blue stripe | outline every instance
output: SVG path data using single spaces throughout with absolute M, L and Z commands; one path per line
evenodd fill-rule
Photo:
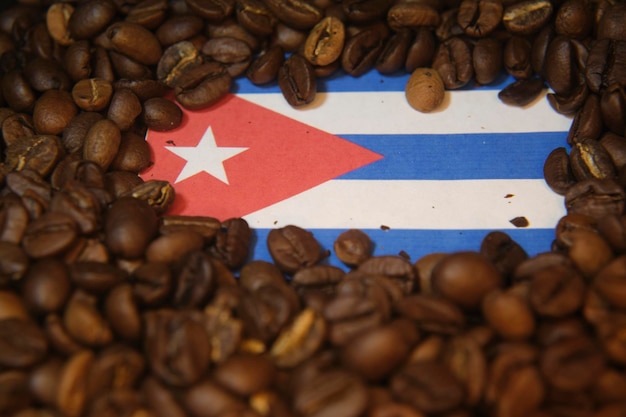
M 367 73 L 359 77 L 352 77 L 340 70 L 331 76 L 326 78 L 320 78 L 317 82 L 318 92 L 362 92 L 367 91 L 378 92 L 399 92 L 404 91 L 409 74 L 403 73 L 392 75 L 384 75 L 375 70 L 371 70 Z M 280 90 L 276 82 L 261 86 L 257 86 L 253 84 L 245 77 L 240 77 L 233 82 L 231 93 L 280 93 Z M 500 90 L 515 80 L 507 74 L 503 74 L 489 85 L 479 86 L 472 82 L 459 90 L 478 90 L 482 89 L 495 90 Z
M 452 253 L 458 251 L 479 251 L 481 242 L 490 231 L 486 230 L 400 230 L 362 229 L 372 240 L 376 245 L 373 255 L 396 255 L 403 251 L 410 256 L 410 260 L 414 262 L 425 255 L 436 252 Z M 504 231 L 525 250 L 530 256 L 549 251 L 554 235 L 554 229 L 514 229 Z M 333 253 L 333 244 L 336 239 L 345 229 L 309 229 L 321 245 L 324 250 L 329 250 L 331 254 L 324 263 L 346 268 Z M 254 229 L 254 235 L 253 250 L 251 254 L 251 259 L 272 260 L 267 248 L 266 241 L 270 229 Z
M 384 156 L 378 161 L 343 175 L 338 179 L 377 179 L 392 180 L 397 179 L 412 180 L 497 179 L 543 179 L 543 165 L 546 157 L 554 149 L 565 144 L 566 132 L 541 132 L 537 133 L 468 134 L 432 135 L 342 135 L 343 138 Z

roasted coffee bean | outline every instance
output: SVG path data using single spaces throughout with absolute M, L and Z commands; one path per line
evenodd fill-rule
M 137 173 L 141 172 L 151 164 L 151 160 L 150 147 L 144 138 L 128 131 L 121 134 L 121 139 L 117 154 L 109 166 L 109 170 L 119 170 Z
M 544 81 L 540 78 L 522 78 L 510 84 L 498 93 L 498 98 L 504 103 L 510 105 L 522 107 L 527 105 L 534 101 L 545 89 Z
M 269 83 L 276 80 L 279 71 L 284 61 L 284 52 L 282 47 L 278 45 L 273 45 L 266 51 L 252 61 L 246 73 L 247 78 L 255 85 L 261 85 Z
M 73 219 L 67 214 L 52 212 L 47 212 L 37 219 L 29 223 L 24 234 L 22 244 L 27 254 L 34 258 L 41 258 L 58 254 L 68 249 L 74 242 L 77 236 L 77 226 Z
M 501 0 L 463 0 L 459 6 L 457 21 L 460 27 L 464 30 L 467 35 L 475 37 L 483 37 L 489 35 L 500 23 L 503 12 L 503 5 Z
M 22 72 L 17 70 L 12 70 L 3 75 L 1 83 L 2 96 L 13 110 L 17 112 L 31 112 L 36 102 L 36 93 L 29 84 Z
M 115 123 L 121 131 L 128 131 L 133 125 L 136 118 L 140 115 L 143 110 L 142 105 L 139 99 L 131 90 L 125 89 L 118 89 L 113 94 L 110 101 L 107 113 L 107 118 Z
M 531 65 L 534 73 L 540 76 L 544 77 L 544 67 L 547 49 L 555 35 L 554 29 L 552 25 L 547 25 L 535 37 L 532 43 L 531 60 Z
M 597 179 L 587 179 L 572 186 L 565 195 L 565 205 L 569 213 L 578 213 L 587 215 L 595 219 L 599 219 L 607 215 L 614 214 L 622 214 L 624 211 L 624 203 L 625 197 L 624 192 L 616 182 L 608 179 L 601 180 Z
M 520 296 L 510 290 L 505 292 L 498 290 L 494 290 L 486 295 L 483 300 L 482 307 L 483 315 L 487 321 L 495 330 L 500 336 L 508 340 L 522 340 L 527 339 L 534 333 L 535 327 L 535 318 L 528 302 Z
M 168 385 L 180 387 L 187 387 L 197 382 L 208 368 L 210 361 L 210 340 L 200 321 L 199 313 L 168 310 L 163 309 L 146 312 L 143 318 L 145 325 L 144 349 L 152 371 L 158 377 Z
M 559 6 L 555 16 L 555 22 L 554 24 L 556 33 L 577 39 L 584 39 L 591 33 L 593 26 L 593 5 L 587 1 L 581 0 L 568 0 Z
M 494 231 L 487 234 L 482 240 L 480 248 L 480 253 L 489 259 L 504 277 L 510 277 L 518 266 L 529 257 L 524 249 L 506 233 L 498 231 Z
M 104 119 L 94 123 L 89 129 L 85 137 L 82 153 L 85 160 L 94 162 L 100 166 L 105 172 L 114 159 L 119 149 L 121 141 L 121 133 L 119 127 L 112 121 L 108 119 Z
M 67 303 L 63 315 L 63 324 L 69 336 L 76 341 L 81 344 L 92 347 L 105 346 L 112 342 L 113 338 L 113 334 L 110 326 L 101 312 L 100 312 L 97 304 L 98 298 L 80 290 L 75 290 Z
M 344 71 L 353 76 L 357 77 L 364 74 L 368 71 L 373 68 L 379 56 L 383 49 L 384 43 L 384 39 L 379 30 L 373 29 L 370 29 L 362 31 L 346 40 L 341 57 L 341 65 Z
M 121 197 L 114 202 L 109 209 L 105 217 L 104 231 L 105 233 L 105 242 L 112 253 L 130 259 L 139 257 L 144 254 L 145 249 L 156 233 L 158 224 L 156 214 L 147 202 L 136 198 L 128 197 Z
M 349 373 L 339 369 L 319 373 L 307 381 L 296 387 L 293 400 L 295 412 L 307 417 L 318 415 L 331 415 L 358 416 L 364 411 L 367 405 L 367 392 L 365 386 L 360 380 Z
M 409 294 L 418 290 L 419 280 L 414 266 L 406 259 L 400 256 L 387 255 L 383 256 L 370 257 L 358 265 L 358 272 L 366 274 L 381 275 L 388 277 L 397 283 L 405 294 Z
M 602 92 L 600 100 L 600 107 L 603 121 L 605 126 L 612 132 L 618 135 L 622 135 L 626 130 L 626 123 L 624 119 L 624 115 L 626 112 L 626 87 L 615 84 L 609 86 Z
M 47 313 L 58 312 L 64 305 L 70 294 L 71 287 L 71 283 L 67 266 L 60 261 L 53 258 L 44 258 L 32 264 L 24 278 L 22 290 L 22 294 L 24 301 L 31 310 L 37 313 Z
M 142 102 L 152 98 L 164 96 L 168 90 L 166 86 L 158 80 L 150 79 L 133 80 L 129 79 L 119 79 L 113 83 L 114 89 L 120 89 L 125 88 L 133 91 Z
M 210 22 L 220 22 L 224 20 L 224 18 L 231 15 L 234 8 L 235 0 L 185 0 L 187 7 L 194 13 Z
M 474 70 L 474 76 L 476 81 L 480 84 L 490 84 L 499 76 L 503 67 L 502 50 L 502 45 L 500 41 L 491 37 L 487 37 L 477 40 L 472 50 L 472 59 Z
M 174 91 L 176 99 L 183 107 L 193 110 L 208 107 L 216 103 L 228 93 L 231 85 L 232 79 L 226 70 L 223 65 L 213 62 L 207 62 L 207 63 L 191 68 L 182 73 L 175 86 Z
M 38 58 L 28 62 L 24 69 L 24 74 L 30 86 L 36 91 L 41 92 L 54 89 L 59 90 L 69 90 L 71 86 L 71 82 L 69 77 L 65 71 L 57 61 L 50 59 Z
M 582 305 L 585 292 L 585 285 L 582 276 L 572 267 L 558 265 L 545 268 L 533 274 L 530 286 L 529 300 L 534 311 L 541 316 L 554 317 L 564 317 L 578 310 Z
M 385 74 L 392 74 L 404 68 L 409 48 L 413 40 L 413 35 L 412 31 L 408 29 L 404 29 L 392 34 L 387 40 L 376 62 L 375 67 L 378 72 Z
M 519 36 L 513 36 L 504 43 L 503 58 L 503 64 L 506 71 L 516 79 L 528 79 L 532 73 L 531 57 L 532 49 L 532 45 L 530 41 L 523 37 Z
M 435 37 L 431 30 L 424 27 L 421 27 L 415 30 L 415 36 L 407 52 L 405 64 L 405 70 L 410 73 L 414 71 L 416 68 L 423 67 L 430 65 L 435 54 L 436 46 Z
M 420 361 L 408 365 L 393 375 L 390 382 L 392 395 L 397 399 L 427 413 L 439 413 L 453 410 L 462 403 L 465 395 L 462 386 L 451 372 L 442 364 L 432 361 Z
M 432 63 L 433 69 L 437 70 L 443 81 L 446 89 L 454 89 L 462 87 L 472 79 L 474 74 L 472 64 L 472 55 L 468 43 L 459 37 L 452 37 L 441 43 L 438 47 Z
M 172 87 L 176 85 L 178 80 L 187 68 L 192 68 L 201 64 L 202 60 L 198 50 L 190 41 L 181 41 L 169 46 L 164 52 L 159 61 L 156 74 L 158 79 L 166 85 Z
M 611 85 L 616 84 L 624 85 L 626 82 L 625 77 L 626 63 L 616 58 L 623 55 L 626 51 L 626 41 L 614 41 L 605 39 L 594 42 L 590 48 L 588 57 L 586 61 L 585 74 L 588 86 L 594 93 L 598 93 Z
M 51 37 L 58 43 L 63 46 L 68 46 L 74 41 L 70 33 L 69 26 L 69 21 L 75 9 L 71 4 L 65 3 L 55 3 L 50 6 L 46 14 L 46 26 Z
M 276 369 L 270 360 L 264 355 L 237 354 L 230 357 L 218 365 L 214 371 L 214 375 L 215 381 L 223 387 L 240 396 L 245 397 L 267 390 L 274 381 L 276 374 Z
M 2 136 L 4 144 L 8 147 L 19 140 L 23 140 L 24 137 L 31 137 L 37 134 L 32 118 L 29 114 L 21 113 L 12 113 L 6 117 L 2 123 Z
M 445 334 L 455 334 L 461 331 L 465 326 L 465 318 L 462 312 L 457 306 L 450 302 L 439 297 L 428 295 L 411 295 L 404 298 L 395 303 L 394 308 L 400 315 L 416 322 L 418 329 L 429 332 Z
M 576 81 L 578 68 L 576 61 L 579 56 L 576 43 L 565 36 L 559 35 L 554 38 L 548 46 L 543 69 L 546 80 L 555 93 L 562 96 L 568 96 L 574 88 Z
M 157 131 L 166 131 L 177 128 L 182 121 L 183 115 L 181 109 L 172 101 L 159 97 L 155 97 L 147 100 L 143 103 L 143 121 L 149 129 Z
M 608 153 L 602 145 L 597 141 L 589 141 L 584 143 L 576 143 L 572 148 L 570 155 L 570 166 L 575 178 L 580 181 L 590 178 L 595 178 L 602 179 L 607 178 L 611 179 L 616 177 L 616 169 Z
M 167 1 L 163 0 L 143 0 L 130 8 L 126 15 L 125 20 L 129 22 L 138 24 L 148 29 L 153 30 L 157 28 L 165 19 L 167 17 L 168 7 Z
M 174 282 L 176 282 L 173 295 L 173 304 L 182 308 L 196 308 L 202 305 L 210 299 L 216 287 L 216 276 L 215 269 L 209 256 L 199 248 L 191 247 L 181 258 L 174 273 Z M 174 238 L 182 238 L 184 237 L 173 233 L 168 235 L 171 243 Z M 146 250 L 154 250 L 154 246 L 150 245 Z M 196 235 L 196 244 L 200 243 Z
M 46 353 L 48 348 L 48 344 L 44 334 L 40 328 L 34 323 L 28 320 L 16 318 L 7 318 L 0 320 L 0 360 L 1 366 L 12 368 L 22 368 L 31 366 L 42 360 Z
M 340 234 L 335 241 L 333 246 L 336 255 L 344 264 L 351 266 L 357 266 L 372 255 L 373 248 L 373 244 L 369 236 L 362 231 L 357 229 L 351 229 Z
M 120 53 L 110 50 L 108 52 L 113 70 L 122 78 L 138 79 L 151 78 L 155 78 L 151 67 L 140 63 Z
M 598 347 L 590 340 L 586 338 L 574 338 L 555 343 L 549 346 L 544 352 L 540 360 L 542 373 L 549 383 L 556 388 L 571 391 L 579 390 L 591 385 L 604 368 L 605 362 L 604 356 Z
M 36 130 L 41 134 L 60 135 L 78 112 L 71 95 L 67 91 L 59 90 L 48 90 L 38 98 L 35 104 L 33 112 L 33 123 Z
M 6 157 L 5 161 L 8 167 L 19 171 L 26 170 L 31 170 L 44 177 L 50 173 L 63 154 L 63 150 L 61 142 L 57 136 L 49 135 L 39 135 L 30 137 L 24 137 L 20 140 L 8 146 L 5 151 Z
M 202 53 L 210 59 L 223 64 L 231 77 L 236 77 L 244 72 L 250 63 L 252 51 L 246 42 L 232 37 L 221 37 L 208 40 L 202 47 Z
M 285 327 L 275 340 L 271 348 L 270 353 L 272 359 L 275 365 L 280 368 L 290 368 L 294 367 L 313 356 L 320 348 L 325 340 L 327 326 L 323 317 L 311 309 L 304 309 L 293 321 L 289 326 Z
M 265 4 L 270 11 L 281 21 L 296 29 L 303 30 L 309 29 L 319 22 L 322 18 L 322 11 L 317 7 L 311 3 L 300 0 L 265 0 Z
M 567 142 L 571 145 L 599 139 L 603 129 L 603 125 L 599 97 L 594 94 L 589 94 L 583 106 L 576 114 L 573 121 L 567 136 Z
M 105 79 L 95 78 L 84 79 L 77 82 L 72 89 L 72 96 L 77 106 L 86 111 L 99 111 L 104 109 L 108 106 L 113 93 L 113 89 L 111 83 Z
M 435 8 L 427 4 L 408 2 L 400 2 L 394 5 L 387 11 L 387 21 L 389 25 L 393 30 L 397 30 L 401 28 L 411 28 L 415 29 L 420 26 L 435 27 L 439 24 L 440 20 L 439 14 Z
M 596 37 L 600 39 L 626 40 L 626 34 L 623 25 L 620 23 L 626 15 L 626 7 L 622 4 L 615 4 L 604 12 L 598 24 Z
M 137 24 L 126 22 L 115 22 L 106 29 L 105 36 L 110 44 L 110 48 L 120 53 L 141 64 L 150 65 L 157 64 L 162 54 L 162 49 L 157 38 L 154 34 L 143 27 Z
M 312 66 L 305 58 L 300 55 L 294 54 L 284 61 L 278 72 L 278 83 L 282 93 L 288 103 L 293 107 L 302 107 L 312 102 L 316 96 L 317 88 L 316 77 Z
M 278 22 L 277 18 L 273 14 L 263 1 L 257 0 L 237 0 L 235 4 L 235 10 L 237 22 L 250 32 L 259 36 L 267 36 L 272 34 Z
M 368 24 L 380 19 L 385 18 L 387 12 L 390 6 L 389 2 L 378 0 L 347 0 L 341 2 L 341 11 L 347 21 L 357 24 Z M 328 14 L 328 7 L 325 12 Z
M 56 403 L 59 410 L 68 416 L 73 417 L 81 416 L 88 402 L 86 387 L 90 371 L 94 361 L 94 353 L 88 350 L 82 350 L 73 354 L 67 359 L 62 368 L 58 382 L 58 389 L 56 397 Z
M 345 32 L 344 25 L 339 19 L 332 17 L 325 17 L 312 28 L 304 45 L 303 56 L 313 65 L 317 65 L 322 66 L 331 64 L 340 57 L 343 49 L 345 38 Z
M 445 298 L 468 310 L 479 308 L 485 295 L 492 290 L 501 287 L 503 279 L 498 270 L 483 256 L 475 252 L 460 252 L 450 255 L 440 261 L 432 272 L 432 282 L 434 290 Z
M 553 10 L 553 6 L 552 2 L 545 0 L 525 0 L 520 2 L 514 3 L 505 7 L 502 18 L 502 23 L 507 30 L 518 35 L 527 35 L 535 33 L 544 27 L 552 16 Z
M 77 5 L 68 22 L 68 27 L 71 37 L 75 39 L 88 39 L 93 37 L 103 31 L 116 14 L 116 7 L 113 1 L 105 0 L 89 0 Z

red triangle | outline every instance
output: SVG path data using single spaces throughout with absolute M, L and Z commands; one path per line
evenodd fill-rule
M 160 179 L 169 181 L 176 188 L 176 199 L 170 210 L 170 214 L 202 215 L 211 216 L 222 220 L 233 217 L 241 217 L 281 201 L 341 175 L 382 158 L 380 155 L 339 137 L 302 123 L 233 95 L 230 95 L 218 105 L 201 111 L 184 111 L 183 123 L 177 129 L 166 132 L 149 131 L 146 138 L 153 150 L 153 166 L 141 175 L 145 179 Z M 205 172 L 200 172 L 176 184 L 174 183 L 187 161 L 170 151 L 164 146 L 196 146 L 209 125 L 212 130 L 218 147 L 245 147 L 250 148 L 224 161 L 223 165 L 228 177 L 228 185 Z

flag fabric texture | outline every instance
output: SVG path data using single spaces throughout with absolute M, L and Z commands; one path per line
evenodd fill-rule
M 367 233 L 375 243 L 374 255 L 408 255 L 413 262 L 428 253 L 478 250 L 483 237 L 495 229 L 507 233 L 531 255 L 550 250 L 556 223 L 565 213 L 563 198 L 550 191 L 543 178 L 543 164 L 550 151 L 563 145 L 572 120 L 554 112 L 543 95 L 522 109 L 501 103 L 496 94 L 513 79 L 504 76 L 489 86 L 471 86 L 448 92 L 441 109 L 427 115 L 413 110 L 405 100 L 404 89 L 408 75 L 386 76 L 374 70 L 359 78 L 341 74 L 318 81 L 318 92 L 312 104 L 298 110 L 289 106 L 276 85 L 257 87 L 243 79 L 237 81 L 230 96 L 216 106 L 200 111 L 185 111 L 182 126 L 167 132 L 148 132 L 147 139 L 154 151 L 154 165 L 142 175 L 144 179 L 166 179 L 174 185 L 177 197 L 170 213 L 209 216 L 224 220 L 231 217 L 243 217 L 255 231 L 251 258 L 271 260 L 265 241 L 269 230 L 295 224 L 312 232 L 324 249 L 330 250 L 329 264 L 341 265 L 332 250 L 334 240 L 344 231 L 355 227 Z M 528 226 L 518 228 L 511 219 L 526 218 Z

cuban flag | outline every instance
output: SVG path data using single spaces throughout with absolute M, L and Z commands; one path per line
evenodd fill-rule
M 429 253 L 479 249 L 482 239 L 493 230 L 507 233 L 531 255 L 550 250 L 556 223 L 565 213 L 563 198 L 550 191 L 543 178 L 543 164 L 550 151 L 563 145 L 572 120 L 554 112 L 543 95 L 522 109 L 506 105 L 499 101 L 497 92 L 514 80 L 506 76 L 489 86 L 474 86 L 447 92 L 442 108 L 426 115 L 411 109 L 403 94 L 408 75 L 387 76 L 373 70 L 358 79 L 344 74 L 318 80 L 318 92 L 313 103 L 301 109 L 290 108 L 276 85 L 258 87 L 241 78 L 235 82 L 232 93 L 216 106 L 200 111 L 185 111 L 182 126 L 167 132 L 147 132 L 154 154 L 154 165 L 142 175 L 144 179 L 165 179 L 175 186 L 177 198 L 169 213 L 209 216 L 222 220 L 242 216 L 255 231 L 252 259 L 272 260 L 265 244 L 269 230 L 293 224 L 311 231 L 324 248 L 331 252 L 328 263 L 342 266 L 331 250 L 339 233 L 352 228 L 364 230 L 376 244 L 374 255 L 406 254 L 414 261 Z M 515 218 L 526 218 L 527 227 L 515 226 Z

